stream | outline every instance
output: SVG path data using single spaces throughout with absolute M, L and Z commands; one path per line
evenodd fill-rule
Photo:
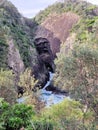
M 46 107 L 48 107 L 54 104 L 60 103 L 62 101 L 66 98 L 68 98 L 70 97 L 66 97 L 64 94 L 60 93 L 58 94 L 51 92 L 53 91 L 48 91 L 47 92 L 46 87 L 49 86 L 53 78 L 54 74 L 54 73 L 49 72 L 50 76 L 49 81 L 47 81 L 47 82 L 43 89 L 39 90 L 38 94 L 39 92 L 39 96 L 40 100 L 45 102 Z M 29 97 L 21 97 L 17 99 L 18 104 L 19 103 L 23 103 L 26 99 L 27 98 Z
M 51 92 L 53 91 L 48 91 L 47 92 L 46 87 L 49 86 L 53 78 L 54 74 L 54 73 L 49 72 L 50 76 L 50 79 L 49 80 L 41 91 L 40 95 L 40 99 L 45 102 L 46 106 L 47 107 L 51 106 L 51 105 L 59 103 L 65 99 L 63 98 L 67 98 L 66 97 L 65 95 L 60 93 L 58 94 Z

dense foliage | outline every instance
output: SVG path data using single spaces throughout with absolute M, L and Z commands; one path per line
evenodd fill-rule
M 62 56 L 62 60 L 60 56 L 60 62 L 59 61 L 59 55 L 61 56 L 60 54 L 58 54 L 58 58 L 56 62 L 58 63 L 57 68 L 56 77 L 55 75 L 56 80 L 54 80 L 55 84 L 63 89 L 64 89 L 70 92 L 71 96 L 75 98 L 77 100 L 82 100 L 80 101 L 88 107 L 86 108 L 90 108 L 90 106 L 92 110 L 93 109 L 96 114 L 96 116 L 98 115 L 97 111 L 97 107 L 96 109 L 98 102 L 97 98 L 98 96 L 98 90 L 97 85 L 98 85 L 97 81 L 98 79 L 97 75 L 98 67 L 98 49 L 96 45 L 94 48 L 94 46 L 87 44 L 88 45 L 84 44 L 85 45 L 81 45 L 77 46 L 77 44 L 72 51 L 72 53 L 67 56 L 64 56 L 64 58 L 62 54 Z M 62 69 L 59 69 L 59 66 L 62 66 Z
M 0 67 L 6 68 L 7 66 L 8 68 L 7 63 L 7 58 L 9 42 L 9 39 L 13 39 L 13 42 L 16 47 L 19 51 L 22 59 L 25 65 L 25 67 L 27 67 L 31 65 L 31 60 L 30 62 L 31 55 L 30 48 L 34 48 L 33 41 L 33 25 L 35 25 L 35 22 L 33 22 L 21 16 L 18 11 L 12 3 L 8 1 L 4 1 L 0 6 Z M 32 31 L 31 29 L 32 26 Z
M 17 130 L 21 129 L 32 130 L 69 130 L 85 130 L 83 129 L 90 130 L 97 130 L 96 125 L 91 122 L 93 118 L 93 114 L 90 110 L 85 113 L 84 106 L 82 105 L 77 101 L 76 101 L 69 99 L 64 100 L 63 102 L 50 108 L 45 108 L 40 114 L 40 115 L 36 113 L 35 109 L 33 107 L 23 104 L 16 104 L 12 106 L 10 106 L 6 101 L 5 103 L 3 99 L 0 99 L 0 128 L 3 130 Z
M 12 104 L 16 102 L 16 96 L 17 98 L 16 94 L 17 95 L 15 90 L 14 75 L 12 72 L 13 71 L 0 69 L 0 97 L 4 98 L 5 100 Z
M 56 72 L 54 78 L 54 85 L 61 89 L 62 89 L 70 93 L 69 94 L 70 98 L 65 100 L 61 103 L 53 106 L 50 108 L 46 108 L 41 111 L 36 110 L 27 104 L 33 105 L 37 104 L 37 100 L 33 101 L 31 90 L 38 81 L 35 80 L 34 76 L 31 77 L 31 70 L 27 69 L 20 75 L 18 85 L 26 90 L 30 96 L 29 101 L 26 101 L 26 104 L 15 104 L 16 98 L 15 85 L 14 80 L 15 80 L 13 72 L 6 69 L 8 67 L 7 62 L 8 47 L 9 39 L 12 38 L 15 45 L 19 50 L 21 55 L 22 60 L 24 61 L 25 67 L 30 67 L 33 62 L 36 66 L 36 51 L 33 45 L 33 39 L 32 35 L 34 30 L 29 30 L 33 25 L 26 19 L 25 19 L 18 13 L 16 8 L 9 2 L 1 6 L 0 7 L 0 68 L 4 68 L 0 70 L 0 97 L 5 98 L 0 100 L 0 130 L 17 130 L 21 129 L 30 130 L 98 130 L 98 12 L 98 8 L 91 4 L 84 1 L 72 0 L 65 0 L 62 2 L 56 3 L 38 14 L 34 19 L 36 21 L 41 24 L 47 17 L 53 13 L 60 14 L 70 11 L 76 13 L 80 16 L 80 20 L 73 28 L 70 33 L 70 37 L 68 38 L 72 38 L 71 35 L 75 34 L 74 36 L 74 40 L 72 39 L 71 47 L 67 50 L 67 41 L 61 45 L 60 51 L 57 55 L 57 59 L 55 60 L 56 68 Z M 5 102 L 4 100 L 8 101 L 9 103 Z M 32 58 L 32 63 L 31 62 Z
M 97 107 L 98 101 L 98 99 L 97 101 L 98 95 L 98 89 L 97 85 L 98 76 L 97 78 L 98 56 L 98 46 L 97 44 L 98 40 L 97 35 L 98 29 L 97 25 L 98 21 L 98 14 L 94 13 L 97 9 L 96 7 L 91 5 L 84 2 L 83 2 L 81 6 L 81 2 L 80 1 L 78 5 L 81 7 L 79 9 L 78 6 L 73 10 L 82 16 L 79 22 L 75 25 L 71 31 L 70 38 L 71 39 L 72 39 L 72 36 L 71 35 L 75 34 L 74 38 L 71 43 L 70 43 L 72 47 L 68 50 L 68 53 L 66 53 L 67 43 L 68 45 L 67 40 L 61 47 L 60 53 L 57 54 L 57 58 L 55 61 L 57 67 L 56 72 L 56 74 L 54 80 L 56 86 L 58 86 L 64 90 L 68 91 L 70 94 L 70 96 L 76 100 L 80 101 L 86 108 L 85 109 L 86 113 L 87 112 L 89 108 L 92 113 L 93 111 L 93 118 L 92 122 L 97 122 L 98 114 L 98 110 L 97 112 L 98 106 Z M 82 13 L 80 14 L 79 13 L 80 11 Z M 78 8 L 78 11 L 78 12 L 76 10 Z M 83 9 L 85 10 L 80 10 Z
M 50 6 L 44 10 L 40 11 L 41 12 L 37 14 L 39 15 L 36 15 L 34 19 L 39 23 L 41 23 L 50 15 L 54 13 L 59 14 L 60 14 L 70 11 L 76 13 L 81 16 L 85 18 L 94 18 L 92 17 L 96 16 L 96 10 L 98 10 L 97 6 L 91 4 L 86 2 L 87 1 L 72 0 L 63 0 L 65 1 L 57 2 L 54 4 Z
M 23 104 L 16 104 L 12 106 L 10 105 L 2 99 L 0 99 L 0 129 L 5 130 L 17 130 L 21 129 L 32 130 L 53 130 L 52 122 L 51 122 L 47 119 L 44 118 L 46 117 L 39 117 L 36 113 L 34 109 L 35 108 L 33 108 L 30 106 Z

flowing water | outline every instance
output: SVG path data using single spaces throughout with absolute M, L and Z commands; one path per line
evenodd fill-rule
M 65 99 L 63 98 L 68 98 L 70 97 L 66 97 L 64 94 L 58 93 L 60 94 L 53 93 L 52 91 L 48 91 L 47 92 L 46 87 L 49 86 L 53 78 L 54 74 L 54 73 L 49 72 L 50 76 L 50 78 L 48 82 L 46 84 L 43 89 L 39 90 L 40 91 L 39 94 L 40 92 L 39 96 L 40 100 L 45 102 L 46 106 L 47 107 L 51 106 L 51 105 L 59 103 Z M 18 98 L 17 101 L 19 103 L 21 103 L 25 101 L 26 99 L 27 98 L 29 97 L 21 97 L 22 98 Z
M 50 76 L 50 79 L 49 80 L 41 91 L 40 93 L 40 97 L 42 101 L 44 101 L 47 107 L 52 105 L 55 104 L 59 103 L 65 99 L 63 98 L 69 98 L 64 95 L 65 94 L 58 93 L 60 94 L 53 93 L 52 91 L 48 91 L 47 92 L 46 87 L 49 86 L 53 78 L 54 74 L 54 73 L 49 72 Z

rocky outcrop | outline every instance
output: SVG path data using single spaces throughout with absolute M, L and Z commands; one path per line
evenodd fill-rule
M 52 91 L 52 93 L 59 94 L 64 94 L 65 96 L 69 96 L 69 92 L 68 92 L 64 90 L 62 90 L 56 87 L 51 83 L 50 85 L 46 87 L 47 92 L 48 91 Z
M 6 0 L 0 0 L 0 51 L 0 68 L 9 69 L 11 69 L 16 76 L 16 81 L 18 81 L 20 73 L 24 71 L 28 67 L 32 69 L 32 75 L 35 75 L 35 78 L 38 79 L 39 83 L 39 84 L 36 85 L 39 86 L 44 87 L 44 86 L 49 78 L 49 71 L 54 71 L 54 69 L 53 56 L 48 43 L 44 43 L 42 47 L 42 45 L 41 43 L 38 47 L 37 45 L 38 41 L 36 41 L 34 46 L 34 33 L 35 25 L 37 25 L 37 23 L 36 22 L 29 19 L 23 17 L 17 10 L 12 3 Z M 20 87 L 19 92 L 22 94 L 23 91 Z M 40 41 L 41 39 L 43 44 L 43 39 L 41 38 L 39 41 Z M 6 51 L 6 56 L 5 54 Z M 4 66 L 3 64 L 4 62 Z
M 50 48 L 50 46 L 49 42 L 46 38 L 38 37 L 40 38 L 36 38 L 34 42 L 36 49 L 39 55 L 40 60 L 41 60 L 49 71 L 54 72 L 54 68 L 55 69 L 53 60 L 54 60 L 52 52 Z
M 4 41 L 2 44 L 3 47 L 3 44 L 9 47 L 6 48 L 8 49 L 6 53 L 7 55 L 3 57 L 1 63 L 5 62 L 10 69 L 12 69 L 18 79 L 20 73 L 24 71 L 25 68 L 30 67 L 32 68 L 32 72 L 35 76 L 35 78 L 39 80 L 39 82 L 38 86 L 44 87 L 45 83 L 49 80 L 49 71 L 54 72 L 55 70 L 55 66 L 53 61 L 56 55 L 60 48 L 60 43 L 65 41 L 69 35 L 70 31 L 75 23 L 77 23 L 79 16 L 73 13 L 66 13 L 58 15 L 57 14 L 53 14 L 46 19 L 42 24 L 38 26 L 37 30 L 35 31 L 35 25 L 37 25 L 37 23 L 36 22 L 29 19 L 23 17 L 17 10 L 12 3 L 6 0 L 1 0 L 0 3 L 0 25 L 1 29 L 0 36 L 0 42 Z M 36 36 L 34 41 L 34 31 Z M 3 40 L 1 40 L 1 37 L 3 37 Z M 3 60 L 4 57 L 6 57 L 4 61 Z M 3 64 L 2 67 L 3 69 Z
M 8 48 L 8 64 L 9 68 L 13 70 L 13 71 L 16 75 L 20 75 L 20 73 L 24 71 L 25 67 L 24 68 L 24 64 L 20 55 L 19 50 L 15 47 L 13 39 L 10 39 L 8 43 L 9 47 Z
M 38 77 L 39 81 L 37 85 L 37 86 L 41 86 L 41 88 L 43 88 L 47 81 L 48 79 L 49 81 L 49 71 L 54 72 L 55 71 L 54 58 L 51 50 L 50 47 L 49 41 L 45 38 L 39 37 L 38 39 L 37 37 L 34 41 L 35 46 L 38 54 L 38 57 L 40 65 L 37 69 L 37 67 L 36 65 L 35 67 L 36 69 L 34 69 L 35 74 L 36 77 Z M 36 75 L 37 73 L 35 71 L 38 70 L 41 75 Z M 43 72 L 45 72 L 45 76 L 44 77 Z

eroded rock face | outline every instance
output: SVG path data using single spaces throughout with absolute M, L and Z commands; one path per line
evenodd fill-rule
M 45 40 L 44 42 L 42 38 L 36 39 L 35 46 L 36 44 L 36 49 L 34 46 L 34 42 L 33 44 L 35 34 L 34 36 L 35 25 L 37 25 L 36 21 L 33 21 L 29 19 L 23 17 L 14 6 L 10 1 L 5 0 L 1 0 L 0 3 L 0 19 L 1 17 L 0 28 L 0 49 L 2 49 L 0 53 L 1 55 L 4 54 L 6 54 L 0 58 L 2 64 L 3 63 L 5 64 L 1 66 L 0 67 L 4 68 L 11 69 L 15 75 L 15 90 L 18 89 L 18 94 L 23 94 L 24 90 L 18 86 L 19 77 L 21 73 L 25 71 L 25 69 L 29 67 L 30 68 L 32 69 L 32 73 L 31 77 L 33 74 L 38 81 L 39 81 L 39 85 L 38 86 L 44 87 L 44 86 L 49 78 L 49 71 L 54 71 L 54 67 L 53 58 L 47 39 Z M 3 41 L 2 43 L 1 45 L 1 41 Z M 44 44 L 39 44 L 41 43 L 43 43 Z M 5 51 L 5 52 L 3 51 L 4 49 Z M 37 46 L 38 43 L 39 45 Z
M 40 38 L 36 38 L 34 42 L 36 49 L 39 55 L 40 60 L 41 60 L 49 71 L 54 72 L 55 67 L 54 66 L 54 61 L 53 63 L 54 58 L 51 50 L 50 47 L 49 41 L 45 38 L 39 37 Z
M 35 88 L 38 87 L 43 88 L 49 79 L 49 71 L 54 72 L 55 70 L 54 59 L 52 52 L 50 48 L 50 46 L 49 42 L 46 38 L 38 37 L 40 38 L 35 38 L 34 43 L 37 51 L 38 57 L 38 64 L 40 65 L 37 65 L 33 66 L 33 67 L 35 78 L 37 78 L 39 82 L 38 83 L 35 87 Z
M 20 55 L 19 50 L 15 47 L 13 39 L 9 39 L 8 44 L 9 45 L 8 50 L 8 67 L 12 70 L 13 70 L 14 75 L 15 73 L 15 87 L 16 85 L 15 89 L 16 91 L 21 93 L 22 91 L 23 93 L 22 89 L 20 92 L 20 89 L 17 85 L 17 82 L 18 84 L 20 74 L 24 71 L 25 67 L 22 59 Z
M 38 38 L 38 36 L 40 37 L 44 37 L 48 39 L 50 43 L 50 46 L 54 56 L 56 55 L 56 53 L 60 51 L 60 44 L 65 42 L 68 37 L 69 37 L 70 33 L 70 31 L 74 25 L 78 22 L 79 18 L 79 16 L 78 15 L 71 12 L 67 12 L 69 13 L 60 14 L 62 15 L 54 14 L 53 14 L 47 18 L 45 20 L 42 24 L 38 26 L 36 31 L 35 33 Z
M 24 64 L 21 58 L 19 51 L 15 46 L 13 42 L 13 39 L 10 39 L 8 43 L 9 45 L 8 51 L 9 49 L 8 54 L 8 65 L 13 71 L 16 75 L 20 75 L 21 72 L 23 72 L 25 67 L 24 68 Z

